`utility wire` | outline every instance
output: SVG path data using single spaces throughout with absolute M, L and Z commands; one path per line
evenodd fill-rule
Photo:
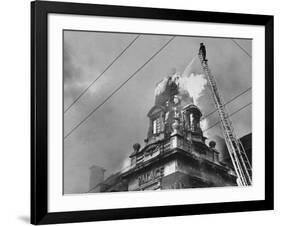
M 92 115 L 103 105 L 116 93 L 131 79 L 143 68 L 157 55 L 176 37 L 177 36 L 172 36 L 172 38 L 171 38 L 155 53 L 140 67 L 126 80 L 117 88 L 103 101 L 94 109 L 79 123 L 64 136 L 64 140 L 65 139 L 70 135 L 83 123 Z
M 228 118 L 239 112 L 245 108 L 252 104 L 251 102 L 247 104 L 237 110 L 230 114 L 227 118 Z M 204 132 L 205 132 L 210 129 L 214 127 L 220 123 L 220 121 L 217 121 L 217 122 L 203 131 Z
M 228 101 L 224 104 L 222 105 L 225 106 L 232 102 L 239 97 L 246 93 L 252 89 L 252 87 L 250 87 L 248 88 L 239 94 Z M 201 121 L 207 118 L 211 115 L 215 113 L 216 111 L 217 113 L 217 110 L 213 110 L 213 111 L 209 113 L 201 119 Z
M 99 76 L 90 83 L 72 103 L 64 110 L 64 114 L 81 98 L 89 89 L 98 79 L 102 77 L 105 72 L 126 52 L 126 50 L 130 48 L 133 44 L 140 36 L 141 35 L 137 35 L 129 44 L 118 56 L 114 58 L 114 59 L 102 72 Z
M 253 57 L 241 46 L 238 42 L 233 39 L 231 39 L 239 48 L 251 58 Z

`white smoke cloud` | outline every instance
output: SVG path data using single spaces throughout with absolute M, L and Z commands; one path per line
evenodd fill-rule
M 210 137 L 210 134 L 208 132 L 210 131 L 205 131 L 204 133 L 204 129 L 205 130 L 208 128 L 209 124 L 207 118 L 204 118 L 204 119 L 200 121 L 200 126 L 203 132 L 204 136 L 209 137 Z
M 181 74 L 175 71 L 171 76 L 168 76 L 164 78 L 161 82 L 157 84 L 155 91 L 155 96 L 157 96 L 164 92 L 168 81 L 170 77 L 171 81 L 177 84 L 179 88 L 179 94 L 183 96 L 187 96 L 193 98 L 193 103 L 198 106 L 198 100 L 201 95 L 202 95 L 202 91 L 204 90 L 207 83 L 207 81 L 204 75 L 205 74 L 199 74 L 195 72 L 195 60 L 199 58 L 195 55 L 185 68 Z
M 208 122 L 206 118 L 204 118 L 204 119 L 200 121 L 200 126 L 203 131 L 207 129 L 208 125 Z
M 164 79 L 157 84 L 154 92 L 155 96 L 157 96 L 164 92 L 167 84 L 168 80 L 169 77 L 165 77 Z
M 196 104 L 197 106 L 199 97 L 202 95 L 202 91 L 204 90 L 207 83 L 207 81 L 204 76 L 203 74 L 199 74 L 191 73 L 190 76 L 180 76 L 178 80 L 179 86 L 179 90 L 180 94 L 184 94 L 188 93 L 193 99 L 195 106 Z
M 131 165 L 131 159 L 127 157 L 128 158 L 125 158 L 123 162 L 120 170 L 118 171 L 123 172 L 124 172 L 128 170 L 129 170 L 129 169 Z
M 155 89 L 155 96 L 157 96 L 164 92 L 169 78 L 171 78 L 171 81 L 178 85 L 179 89 L 179 93 L 180 95 L 184 95 L 188 94 L 189 96 L 193 98 L 194 104 L 197 106 L 199 97 L 202 95 L 202 91 L 204 90 L 207 83 L 207 81 L 204 76 L 203 74 L 198 74 L 192 73 L 188 76 L 178 74 L 180 73 L 176 73 L 171 76 L 165 77 L 162 81 L 158 83 Z

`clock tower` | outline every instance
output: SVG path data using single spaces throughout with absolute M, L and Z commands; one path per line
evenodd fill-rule
M 131 162 L 131 167 L 122 174 L 122 178 L 128 182 L 128 190 L 156 190 L 186 188 L 207 187 L 236 186 L 236 176 L 231 167 L 224 164 L 219 161 L 219 153 L 216 149 L 216 144 L 213 140 L 208 144 L 205 143 L 206 137 L 204 137 L 200 124 L 202 114 L 199 108 L 193 103 L 193 99 L 187 94 L 182 95 L 180 92 L 178 77 L 173 75 L 166 78 L 158 84 L 155 93 L 155 103 L 147 115 L 149 120 L 148 131 L 144 147 L 141 147 L 138 143 L 133 146 L 133 151 L 130 156 Z

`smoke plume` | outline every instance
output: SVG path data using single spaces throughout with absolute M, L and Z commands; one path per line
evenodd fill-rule
M 164 92 L 168 83 L 169 80 L 177 85 L 179 94 L 184 100 L 186 96 L 187 96 L 192 98 L 195 105 L 197 105 L 199 97 L 202 95 L 202 91 L 204 90 L 207 83 L 207 81 L 204 76 L 203 74 L 198 74 L 192 73 L 188 76 L 184 75 L 180 75 L 179 73 L 175 73 L 174 75 L 166 77 L 159 83 L 157 85 L 155 91 L 155 96 L 157 96 Z
M 203 74 L 197 74 L 191 73 L 191 75 L 189 76 L 180 76 L 178 79 L 179 88 L 179 92 L 181 95 L 185 95 L 187 94 L 194 99 L 193 100 L 193 101 L 196 106 L 197 106 L 199 97 L 202 95 L 202 91 L 204 90 L 207 83 L 207 81 L 204 76 Z
M 154 92 L 155 96 L 157 96 L 164 92 L 166 88 L 168 81 L 169 77 L 170 76 L 166 77 L 157 84 Z

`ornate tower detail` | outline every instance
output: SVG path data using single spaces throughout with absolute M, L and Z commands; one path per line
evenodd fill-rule
M 197 187 L 224 186 L 235 185 L 236 178 L 230 169 L 226 167 L 219 162 L 219 153 L 215 148 L 215 143 L 211 142 L 209 146 L 205 144 L 205 139 L 200 124 L 202 114 L 199 108 L 194 104 L 192 99 L 186 91 L 183 95 L 180 91 L 179 75 L 175 74 L 167 78 L 164 78 L 157 86 L 155 92 L 155 104 L 148 113 L 149 123 L 147 136 L 143 149 L 138 143 L 133 146 L 134 152 L 130 155 L 131 161 L 131 168 L 126 172 L 124 172 L 122 177 L 128 181 L 128 190 L 152 190 Z
M 203 142 L 205 138 L 203 137 L 203 133 L 201 128 L 200 125 L 200 119 L 201 121 L 202 114 L 200 110 L 196 105 L 192 104 L 185 106 L 182 110 L 183 117 L 183 121 L 185 134 L 187 137 L 192 137 Z

